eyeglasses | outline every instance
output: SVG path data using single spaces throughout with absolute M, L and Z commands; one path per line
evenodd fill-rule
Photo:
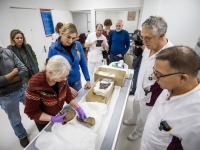
M 156 35 L 152 37 L 144 37 L 144 39 L 141 35 L 141 38 L 147 42 L 148 42 L 156 36 Z
M 69 39 L 72 39 L 74 41 L 79 37 L 72 37 L 68 35 L 65 36 Z
M 22 40 L 24 38 L 20 37 L 16 37 L 16 39 L 21 39 Z
M 158 76 L 154 67 L 153 68 L 153 73 L 156 77 L 158 80 L 163 77 L 165 77 L 177 74 L 186 74 L 182 72 L 178 72 L 170 74 L 159 76 Z

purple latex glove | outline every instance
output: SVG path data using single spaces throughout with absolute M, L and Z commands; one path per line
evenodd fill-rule
M 63 122 L 63 120 L 67 114 L 66 112 L 65 114 L 64 114 L 61 116 L 52 116 L 51 119 L 52 122 Z
M 84 112 L 81 107 L 80 107 L 75 110 L 78 112 L 79 116 L 79 118 L 83 119 L 87 119 L 87 117 L 85 113 Z

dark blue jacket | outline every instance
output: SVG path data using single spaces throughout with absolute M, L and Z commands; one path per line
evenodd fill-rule
M 85 58 L 83 50 L 81 45 L 80 42 L 76 41 L 73 44 L 73 46 L 71 50 L 72 54 L 74 58 L 74 63 L 71 58 L 67 53 L 63 47 L 62 48 L 60 41 L 60 37 L 54 44 L 50 46 L 49 50 L 48 57 L 49 58 L 55 55 L 61 55 L 65 57 L 67 59 L 71 66 L 71 71 L 69 72 L 68 79 L 68 83 L 73 83 L 79 80 L 80 78 L 80 70 L 79 66 L 80 64 L 83 73 L 86 80 L 89 80 L 90 78 L 88 71 L 88 69 Z M 80 59 L 78 56 L 76 52 L 78 50 L 80 54 Z

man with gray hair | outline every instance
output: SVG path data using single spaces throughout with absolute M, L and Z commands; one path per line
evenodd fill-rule
M 122 60 L 124 59 L 124 56 L 128 50 L 130 46 L 130 40 L 129 33 L 125 30 L 122 29 L 123 25 L 123 21 L 121 20 L 117 20 L 116 25 L 116 30 L 112 31 L 109 37 L 109 43 L 108 41 L 109 46 L 108 57 L 110 59 L 110 63 L 111 62 Z
M 132 119 L 126 120 L 124 122 L 125 125 L 128 125 L 137 124 L 135 131 L 128 136 L 129 141 L 130 140 L 135 140 L 140 137 L 141 137 L 143 132 L 145 123 L 148 115 L 154 105 L 155 101 L 162 91 L 162 90 L 158 84 L 153 78 L 153 67 L 155 63 L 155 58 L 159 52 L 168 47 L 174 46 L 173 45 L 165 36 L 167 29 L 167 24 L 165 20 L 161 17 L 155 16 L 150 16 L 142 25 L 142 29 L 141 33 L 143 40 L 143 42 L 146 47 L 144 50 L 143 54 L 143 58 L 141 64 L 137 81 L 137 85 L 133 105 L 133 114 Z

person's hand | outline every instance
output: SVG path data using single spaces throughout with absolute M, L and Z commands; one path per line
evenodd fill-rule
M 120 54 L 116 55 L 119 57 L 124 57 Z
M 87 119 L 87 117 L 85 113 L 84 112 L 81 107 L 79 107 L 75 110 L 78 112 L 79 118 L 83 119 Z
M 91 88 L 90 81 L 87 81 L 84 88 L 86 89 L 90 89 Z
M 13 72 L 16 76 L 19 72 L 18 68 L 14 68 L 13 71 Z
M 130 48 L 128 51 L 129 56 L 130 55 L 134 54 L 133 53 L 133 52 Z
M 108 55 L 108 59 L 110 59 L 110 55 Z
M 63 122 L 64 119 L 67 114 L 66 112 L 65 114 L 64 114 L 61 116 L 52 116 L 51 119 L 52 122 Z
M 144 44 L 141 48 L 144 50 L 145 49 L 145 45 Z
M 94 43 L 96 45 L 97 44 L 97 40 L 96 40 L 92 42 L 92 46 Z
M 100 44 L 103 46 L 107 45 L 105 44 L 107 43 L 103 40 L 104 41 Z
M 74 89 L 71 87 L 69 87 L 73 96 L 76 97 L 78 96 L 78 92 Z

